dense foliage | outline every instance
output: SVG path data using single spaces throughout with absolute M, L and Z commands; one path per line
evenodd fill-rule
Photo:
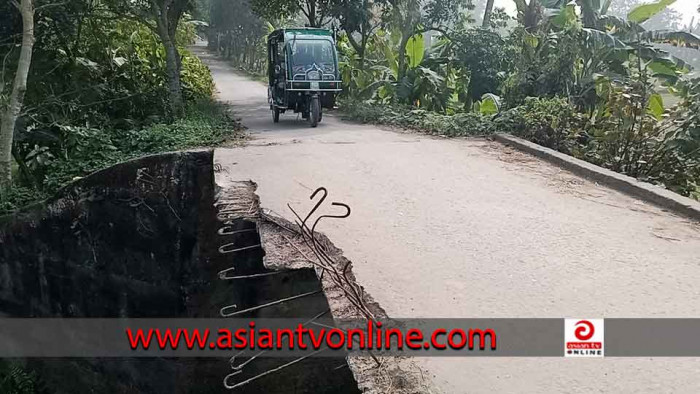
M 36 374 L 35 372 L 27 372 L 20 363 L 13 360 L 0 360 L 0 392 L 10 394 L 32 394 L 39 391 Z
M 512 134 L 550 148 L 559 150 L 566 153 L 571 153 L 576 143 L 580 140 L 580 134 L 585 125 L 583 118 L 567 100 L 559 98 L 547 99 L 535 97 L 527 97 L 523 105 L 512 108 L 501 113 L 494 119 L 494 130 Z
M 372 104 L 359 101 L 348 101 L 342 103 L 344 115 L 350 119 L 364 123 L 371 123 L 402 127 L 423 132 L 430 134 L 454 137 L 461 136 L 483 136 L 493 133 L 493 127 L 489 117 L 478 113 L 464 112 L 454 115 L 447 115 L 403 105 Z
M 188 106 L 185 116 L 171 123 L 158 122 L 138 128 L 112 129 L 93 128 L 81 126 L 62 126 L 61 131 L 65 137 L 62 156 L 56 157 L 50 148 L 38 145 L 28 154 L 27 167 L 32 180 L 39 180 L 40 186 L 19 182 L 0 198 L 0 215 L 29 202 L 46 197 L 70 181 L 119 162 L 144 155 L 185 149 L 203 146 L 215 146 L 235 137 L 237 126 L 224 107 L 209 100 L 202 100 Z
M 213 82 L 208 68 L 185 48 L 196 40 L 196 23 L 186 18 L 179 23 L 174 37 L 178 48 L 181 92 L 186 107 L 182 116 L 175 116 L 171 109 L 166 50 L 161 38 L 148 24 L 135 20 L 128 14 L 121 14 L 108 2 L 79 0 L 40 7 L 45 3 L 37 1 L 35 15 L 35 42 L 23 108 L 16 125 L 12 149 L 14 163 L 13 186 L 0 191 L 0 212 L 6 212 L 16 206 L 48 195 L 68 181 L 122 160 L 145 154 L 219 143 L 233 124 L 223 109 L 212 103 Z M 22 22 L 17 11 L 11 4 L 1 3 L 0 8 L 0 59 L 4 59 L 2 71 L 3 81 L 11 80 L 17 59 L 17 44 L 21 40 Z M 10 84 L 1 84 L 0 89 L 0 102 L 7 100 Z
M 661 185 L 687 196 L 698 197 L 700 142 L 697 127 L 698 94 L 696 82 L 687 80 L 686 75 L 692 68 L 690 63 L 669 53 L 669 46 L 688 59 L 696 59 L 700 38 L 688 31 L 650 30 L 646 22 L 657 20 L 671 2 L 663 1 L 642 6 L 628 6 L 629 18 L 607 15 L 611 1 L 583 0 L 568 3 L 554 0 L 517 1 L 517 24 L 493 12 L 488 29 L 473 25 L 465 16 L 447 27 L 433 28 L 432 34 L 422 30 L 407 46 L 407 67 L 403 78 L 399 77 L 397 58 L 400 52 L 400 33 L 395 20 L 385 19 L 368 40 L 364 52 L 360 54 L 353 45 L 348 45 L 350 32 L 339 40 L 345 95 L 351 105 L 346 104 L 345 113 L 358 120 L 403 126 L 445 135 L 471 135 L 489 132 L 507 132 L 625 174 Z M 679 102 L 675 107 L 664 106 L 664 101 Z M 669 23 L 668 28 L 677 27 L 678 23 Z

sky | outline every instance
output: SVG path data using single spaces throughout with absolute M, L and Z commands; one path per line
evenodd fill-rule
M 694 15 L 696 24 L 700 19 L 700 14 L 698 14 L 697 9 L 700 4 L 700 0 L 675 0 L 677 1 L 670 6 L 683 15 L 683 24 L 689 23 Z M 505 8 L 506 12 L 511 15 L 515 15 L 515 5 L 513 0 L 495 0 L 494 6 Z M 475 0 L 475 2 L 480 1 L 486 1 L 484 0 Z M 647 2 L 652 2 L 651 0 Z

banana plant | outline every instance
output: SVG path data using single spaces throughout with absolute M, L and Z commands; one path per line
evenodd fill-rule
M 594 77 L 601 74 L 616 80 L 623 80 L 630 77 L 629 65 L 639 62 L 636 66 L 642 66 L 650 76 L 670 84 L 676 83 L 680 77 L 691 69 L 690 65 L 654 45 L 658 43 L 666 43 L 693 48 L 700 48 L 700 37 L 688 32 L 662 31 L 648 31 L 642 26 L 645 22 L 671 5 L 676 0 L 661 0 L 636 7 L 629 12 L 627 19 L 606 15 L 612 0 L 573 0 L 568 2 L 553 0 L 529 0 L 540 1 L 544 17 L 542 23 L 545 32 L 540 32 L 540 42 L 547 42 L 545 38 L 547 34 L 577 31 L 581 43 L 580 60 L 574 69 L 573 84 L 569 89 L 570 95 L 577 99 L 579 107 L 590 108 L 595 97 L 594 92 L 595 85 Z
M 499 113 L 501 106 L 501 97 L 491 93 L 487 93 L 483 95 L 481 100 L 475 102 L 472 108 L 474 112 L 487 116 L 491 116 Z
M 580 21 L 582 25 L 581 31 L 584 45 L 592 49 L 600 49 L 605 48 L 615 51 L 624 51 L 638 55 L 646 61 L 654 61 L 658 59 L 669 67 L 682 72 L 688 65 L 672 57 L 666 52 L 653 47 L 653 43 L 665 43 L 699 49 L 700 45 L 700 37 L 689 32 L 681 31 L 648 31 L 643 27 L 643 23 L 664 10 L 677 0 L 661 0 L 636 7 L 629 12 L 626 19 L 619 18 L 606 14 L 612 0 L 577 0 L 566 3 L 560 0 L 531 0 L 531 2 L 540 1 L 549 24 L 556 30 L 564 29 Z M 580 15 L 576 13 L 574 6 L 580 8 Z M 644 47 L 644 51 L 639 51 L 640 43 Z M 664 75 L 671 78 L 678 75 Z

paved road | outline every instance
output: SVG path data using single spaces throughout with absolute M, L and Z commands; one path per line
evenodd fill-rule
M 470 139 L 442 139 L 343 122 L 334 115 L 326 116 L 318 128 L 312 129 L 294 116 L 285 114 L 279 124 L 273 124 L 266 102 L 266 86 L 233 73 L 226 65 L 203 54 L 213 73 L 221 100 L 228 101 L 254 138 L 245 148 L 217 149 L 215 156 L 225 169 L 216 180 L 221 183 L 251 179 L 258 183 L 262 205 L 292 220 L 287 201 L 305 212 L 310 206 L 309 193 L 318 186 L 328 187 L 332 201 L 344 201 L 353 207 L 352 216 L 344 221 L 327 222 L 322 230 L 353 260 L 357 278 L 392 317 L 700 317 L 700 227 L 685 220 L 607 188 L 600 187 L 553 166 L 493 142 Z M 540 359 L 433 359 L 419 360 L 446 393 L 481 392 L 700 392 L 700 359 L 622 359 L 586 360 Z

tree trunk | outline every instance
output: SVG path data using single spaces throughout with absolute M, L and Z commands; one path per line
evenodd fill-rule
M 483 28 L 489 28 L 490 24 L 491 16 L 494 4 L 494 0 L 487 0 L 482 25 Z
M 398 83 L 400 83 L 406 74 L 407 69 L 406 58 L 406 47 L 409 40 L 413 35 L 411 30 L 411 32 L 403 32 L 401 41 L 400 41 L 398 49 L 397 61 L 398 69 Z
M 0 126 L 0 191 L 10 187 L 12 180 L 11 167 L 13 138 L 16 121 L 20 114 L 26 89 L 27 79 L 31 63 L 33 44 L 34 46 L 34 11 L 32 0 L 21 0 L 21 4 L 18 7 L 21 12 L 23 24 L 23 36 L 21 49 L 12 91 L 6 108 L 2 117 L 2 122 Z
M 365 36 L 363 35 L 361 43 L 358 43 L 356 39 L 352 36 L 352 32 L 347 31 L 347 37 L 349 42 L 359 57 L 359 61 L 360 69 L 364 69 L 364 63 L 366 44 Z M 360 32 L 361 34 L 364 32 Z
M 309 26 L 312 27 L 319 27 L 315 25 L 317 25 L 316 16 L 316 0 L 307 0 L 308 8 L 308 14 Z
M 181 116 L 184 112 L 184 108 L 181 88 L 180 73 L 180 55 L 173 37 L 170 33 L 168 27 L 161 22 L 159 25 L 159 35 L 164 46 L 166 58 L 166 72 L 168 81 L 169 101 L 170 110 L 172 116 L 177 117 Z

